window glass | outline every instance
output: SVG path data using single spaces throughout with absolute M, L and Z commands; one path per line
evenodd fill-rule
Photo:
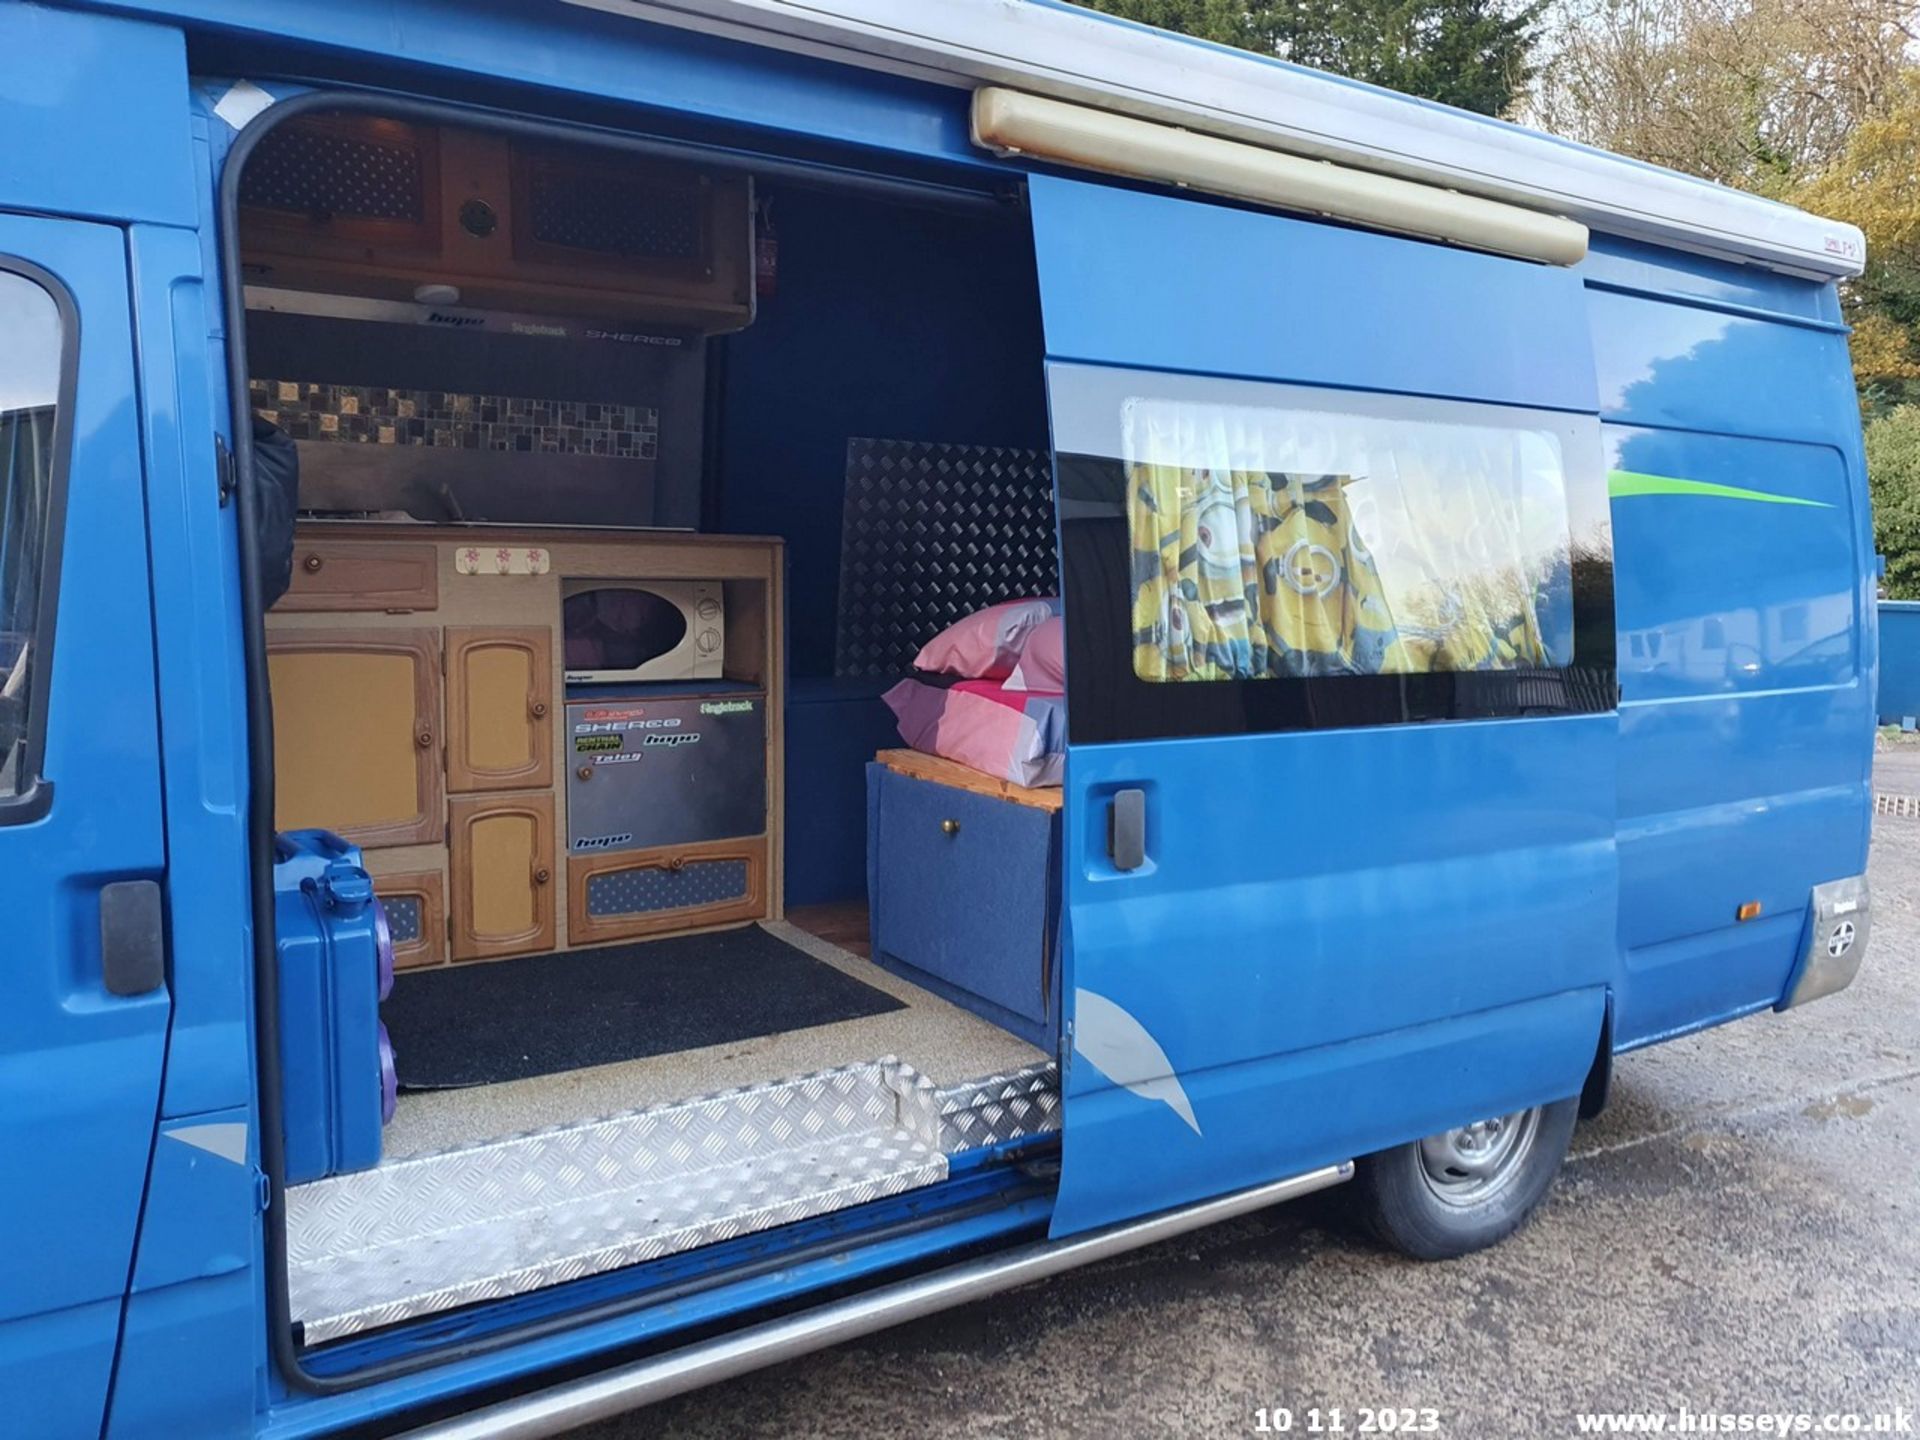
M 1594 414 L 1054 361 L 1048 367 L 1063 562 L 1069 726 L 1075 743 L 1606 712 L 1618 704 L 1610 513 L 1599 422 Z
M 1132 396 L 1123 401 L 1121 429 L 1132 565 L 1133 671 L 1147 681 L 1207 681 L 1528 669 L 1570 664 L 1573 632 L 1572 544 L 1561 439 L 1549 429 Z
M 62 372 L 63 327 L 58 305 L 43 287 L 21 275 L 0 270 L 0 799 L 25 792 L 34 780 L 30 721 L 38 687 L 45 686 L 45 624 L 51 597 L 42 595 L 55 476 L 56 421 Z

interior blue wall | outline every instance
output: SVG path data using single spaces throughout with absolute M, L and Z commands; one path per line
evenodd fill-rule
M 1023 212 L 982 217 L 878 203 L 809 191 L 764 188 L 779 249 L 777 284 L 749 329 L 715 343 L 712 359 L 721 403 L 710 463 L 719 530 L 784 536 L 789 563 L 786 900 L 790 906 L 860 898 L 865 892 L 865 762 L 898 737 L 873 681 L 832 682 L 847 441 L 854 436 L 1038 448 L 1048 445 L 1039 310 L 1029 227 Z
M 717 466 L 720 530 L 784 536 L 790 544 L 789 645 L 794 676 L 832 674 L 846 444 L 854 436 L 1040 448 L 1047 444 L 1038 302 L 1029 227 L 1019 211 L 999 219 L 881 204 L 803 190 L 764 189 L 780 251 L 776 292 L 762 297 L 754 325 L 718 344 L 723 402 Z

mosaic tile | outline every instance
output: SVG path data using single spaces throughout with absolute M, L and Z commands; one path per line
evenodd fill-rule
M 429 446 L 490 451 L 657 459 L 659 415 L 655 407 L 595 401 L 577 401 L 257 378 L 249 382 L 250 398 L 258 413 L 296 440 Z

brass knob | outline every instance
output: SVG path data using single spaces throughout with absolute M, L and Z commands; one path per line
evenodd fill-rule
M 533 873 L 534 883 L 538 885 L 546 885 L 550 879 L 550 870 L 543 866 L 535 869 Z
M 592 767 L 583 765 L 577 768 L 576 773 L 579 780 L 583 782 L 591 780 Z
M 434 736 L 430 730 L 422 729 L 416 736 L 416 743 L 418 747 L 423 749 L 430 748 L 434 742 Z
M 941 831 L 949 837 L 957 836 L 961 828 L 959 820 L 949 818 L 941 821 Z
M 548 708 L 546 701 L 535 700 L 530 707 L 530 714 L 537 719 L 542 718 L 547 714 Z
M 324 560 L 319 554 L 309 553 L 304 557 L 303 568 L 309 573 L 317 573 L 323 568 Z

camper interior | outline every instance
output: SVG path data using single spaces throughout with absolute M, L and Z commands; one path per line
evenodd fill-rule
M 359 847 L 380 903 L 368 912 L 396 971 L 373 1026 L 369 976 L 280 979 L 289 1287 L 304 1342 L 315 1347 L 817 1218 L 1029 1157 L 1058 1131 L 1060 694 L 1008 690 L 1005 663 L 913 677 L 921 646 L 990 605 L 1025 601 L 970 623 L 1003 645 L 1058 613 L 1053 505 L 1031 240 L 1017 207 L 973 197 L 969 205 L 418 118 L 308 109 L 264 135 L 239 187 L 249 398 L 261 444 L 298 454 L 298 514 L 289 587 L 266 615 L 281 885 L 327 900 L 325 830 Z M 971 751 L 939 740 L 962 701 L 1006 724 Z M 288 970 L 311 961 L 282 941 Z

